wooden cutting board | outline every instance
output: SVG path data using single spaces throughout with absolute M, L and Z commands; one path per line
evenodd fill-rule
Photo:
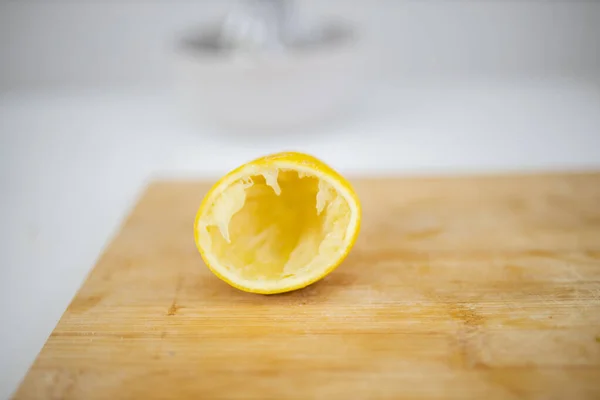
M 439 179 L 374 179 L 354 181 L 364 207 L 362 234 L 348 259 L 326 279 L 300 291 L 271 297 L 240 292 L 215 278 L 203 264 L 193 242 L 193 218 L 208 185 L 203 183 L 159 182 L 151 185 L 74 298 L 15 395 L 19 399 L 386 399 L 415 398 L 506 399 L 600 399 L 600 173 Z

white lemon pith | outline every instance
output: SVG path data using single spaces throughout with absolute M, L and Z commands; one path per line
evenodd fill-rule
M 259 293 L 279 293 L 303 287 L 321 278 L 338 265 L 348 252 L 358 233 L 359 211 L 355 196 L 347 184 L 340 184 L 341 177 L 331 175 L 332 171 L 325 171 L 287 160 L 265 158 L 266 162 L 250 163 L 229 174 L 214 186 L 202 203 L 196 219 L 195 234 L 197 244 L 206 263 L 215 274 L 234 286 L 244 290 Z M 303 156 L 299 153 L 286 153 L 293 159 Z

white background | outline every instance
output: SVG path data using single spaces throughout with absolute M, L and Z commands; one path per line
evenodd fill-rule
M 360 23 L 369 36 L 379 75 L 395 77 L 443 75 L 514 75 L 597 74 L 600 64 L 600 51 L 598 41 L 600 34 L 600 6 L 595 1 L 517 0 L 442 0 L 437 1 L 353 0 L 302 0 L 300 13 L 307 18 L 330 16 Z M 10 1 L 0 2 L 0 87 L 128 85 L 168 85 L 170 69 L 168 51 L 179 35 L 192 27 L 202 26 L 225 13 L 233 1 L 183 0 L 88 0 L 76 1 L 36 0 Z
M 311 151 L 347 174 L 432 174 L 554 170 L 600 169 L 600 3 L 547 1 L 304 1 L 302 11 L 307 16 L 331 15 L 360 24 L 369 42 L 369 90 L 356 111 L 333 123 L 299 133 L 264 136 L 229 136 L 208 127 L 190 126 L 181 118 L 171 92 L 171 48 L 180 33 L 223 15 L 229 2 L 207 1 L 90 1 L 0 1 L 0 398 L 5 398 L 14 390 L 84 278 L 147 182 L 154 177 L 214 177 L 257 155 L 284 149 Z

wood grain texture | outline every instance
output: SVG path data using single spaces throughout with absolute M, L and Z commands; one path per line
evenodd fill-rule
M 284 399 L 418 399 L 456 398 L 465 399 L 600 399 L 600 174 L 574 174 L 436 179 L 373 179 L 353 181 L 363 203 L 363 225 L 359 240 L 347 260 L 327 278 L 303 290 L 281 295 L 266 296 L 243 293 L 216 279 L 204 265 L 193 243 L 193 218 L 208 185 L 189 182 L 161 182 L 152 184 L 76 295 L 15 395 L 19 399 Z

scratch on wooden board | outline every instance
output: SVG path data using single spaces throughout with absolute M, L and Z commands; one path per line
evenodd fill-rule
M 167 316 L 175 316 L 177 313 L 182 307 L 177 304 L 177 299 L 183 283 L 183 276 L 179 276 L 178 279 L 177 283 L 173 300 L 167 312 Z
M 175 299 L 167 311 L 167 316 L 175 316 L 181 307 L 176 304 Z
M 459 362 L 463 367 L 470 368 L 488 369 L 489 367 L 483 360 L 482 354 L 484 350 L 484 339 L 482 335 L 481 327 L 485 321 L 472 305 L 458 304 L 453 304 L 449 306 L 448 314 L 455 320 L 461 322 L 461 327 L 457 330 L 456 339 L 457 353 Z
M 458 304 L 451 306 L 449 310 L 450 316 L 454 318 L 463 322 L 467 326 L 477 327 L 483 323 L 483 317 L 478 314 L 473 306 Z

